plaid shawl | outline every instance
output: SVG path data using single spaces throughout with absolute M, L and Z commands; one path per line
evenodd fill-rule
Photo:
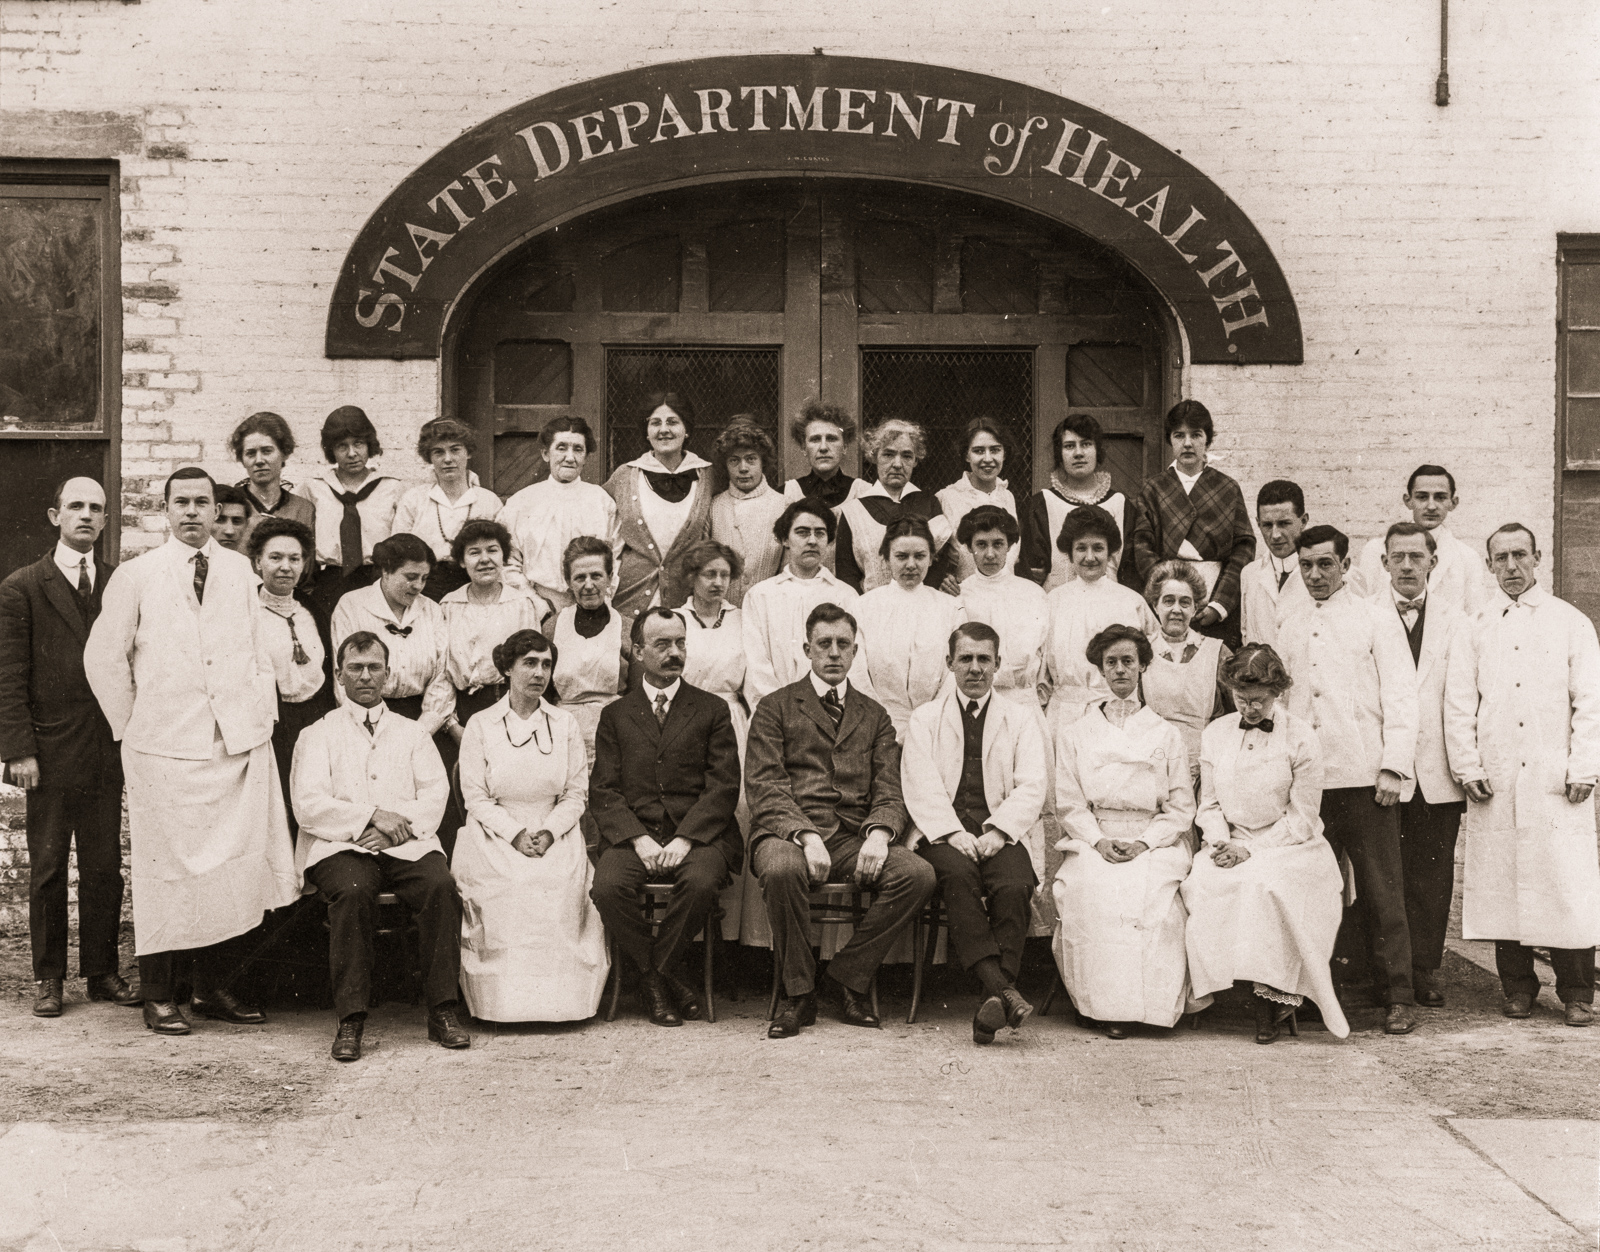
M 1141 586 L 1159 561 L 1177 558 L 1180 545 L 1187 539 L 1205 560 L 1219 562 L 1223 566 L 1210 598 L 1225 607 L 1230 619 L 1236 619 L 1240 611 L 1240 577 L 1243 569 L 1255 556 L 1256 541 L 1242 491 L 1235 480 L 1207 465 L 1188 495 L 1173 469 L 1170 465 L 1157 476 L 1145 482 L 1138 500 L 1133 535 L 1133 550 Z

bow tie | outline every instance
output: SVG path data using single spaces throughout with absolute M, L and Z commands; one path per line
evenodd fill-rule
M 698 470 L 671 472 L 641 470 L 653 491 L 668 503 L 677 503 L 686 498 L 698 480 Z
M 1274 730 L 1274 723 L 1273 719 L 1267 718 L 1263 718 L 1253 724 L 1245 724 L 1243 728 L 1247 730 L 1256 729 L 1269 734 Z
M 1398 610 L 1402 614 L 1410 612 L 1417 612 L 1421 610 L 1425 602 L 1425 598 L 1419 598 L 1414 600 L 1409 600 L 1403 599 L 1396 602 Z
M 385 623 L 385 629 L 391 634 L 405 638 L 409 637 L 413 630 L 413 626 L 400 627 L 392 623 Z

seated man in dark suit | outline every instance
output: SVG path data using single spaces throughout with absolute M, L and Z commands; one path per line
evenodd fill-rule
M 590 779 L 590 811 L 598 827 L 601 853 L 590 894 L 612 938 L 641 972 L 643 1001 L 652 1023 L 675 1027 L 701 1016 L 700 992 L 678 971 L 685 948 L 704 927 L 720 891 L 743 866 L 744 846 L 734 815 L 741 785 L 737 743 L 726 701 L 683 681 L 685 626 L 678 612 L 656 606 L 636 616 L 630 634 L 633 661 L 642 669 L 642 682 L 603 710 L 597 730 L 595 760 Z M 647 881 L 668 879 L 677 884 L 653 940 L 640 889 Z
M 831 960 L 828 976 L 840 988 L 842 1021 L 856 1026 L 879 1027 L 866 996 L 879 965 L 931 896 L 937 882 L 932 866 L 899 843 L 909 822 L 901 794 L 899 750 L 892 721 L 882 706 L 853 688 L 846 679 L 858 648 L 856 619 L 837 605 L 825 602 L 809 613 L 804 646 L 812 672 L 760 701 L 750 730 L 746 762 L 754 864 L 767 907 L 784 996 L 768 1032 L 771 1038 L 790 1037 L 815 1020 L 815 961 L 809 941 L 809 891 L 829 881 L 873 885 L 880 892 L 848 943 Z

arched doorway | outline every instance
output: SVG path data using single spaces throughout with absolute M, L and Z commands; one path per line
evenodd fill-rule
M 691 448 L 708 456 L 717 433 L 734 413 L 753 412 L 785 451 L 772 479 L 803 472 L 803 458 L 786 437 L 786 424 L 810 396 L 843 405 L 869 425 L 891 414 L 914 418 L 930 428 L 930 456 L 916 474 L 920 487 L 934 491 L 961 473 L 957 434 L 972 416 L 989 415 L 1006 426 L 1016 450 L 1007 476 L 1019 497 L 1048 482 L 1050 431 L 1067 411 L 1092 411 L 1112 434 L 1109 468 L 1124 491 L 1161 466 L 1160 415 L 1176 397 L 1182 363 L 1175 324 L 1160 294 L 1119 255 L 1059 222 L 979 195 L 879 180 L 797 178 L 727 182 L 644 196 L 589 213 L 539 235 L 504 257 L 458 302 L 445 336 L 443 408 L 480 432 L 479 473 L 504 496 L 543 475 L 536 434 L 551 417 L 570 413 L 588 420 L 602 442 L 587 471 L 596 481 L 644 448 L 639 419 L 649 392 L 669 388 L 689 394 L 699 413 Z

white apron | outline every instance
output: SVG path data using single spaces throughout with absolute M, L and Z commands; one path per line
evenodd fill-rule
M 1178 656 L 1190 641 L 1199 645 L 1199 651 L 1186 663 L 1169 661 L 1161 654 L 1171 646 L 1161 636 L 1151 639 L 1155 655 L 1142 680 L 1146 704 L 1163 719 L 1178 727 L 1182 736 L 1191 777 L 1198 780 L 1201 734 L 1211 720 L 1216 704 L 1216 685 L 1222 645 L 1218 639 L 1198 635 L 1191 631 L 1190 638 L 1170 649 Z
M 553 679 L 562 707 L 576 718 L 584 738 L 589 768 L 593 768 L 598 724 L 603 708 L 620 697 L 623 616 L 613 605 L 607 626 L 596 636 L 587 640 L 574 629 L 576 606 L 569 606 L 558 612 L 551 639 L 559 653 Z
M 1065 500 L 1053 490 L 1046 489 L 1042 493 L 1049 523 L 1051 567 L 1044 584 L 1046 593 L 1077 577 L 1068 555 L 1060 551 L 1056 541 L 1067 516 L 1083 505 Z M 1109 513 L 1122 529 L 1127 518 L 1126 497 L 1121 493 L 1113 493 L 1096 506 Z M 1115 580 L 1122 559 L 1130 551 L 1132 539 L 1130 534 L 1124 533 L 1122 546 L 1112 559 L 1110 571 L 1104 576 Z

